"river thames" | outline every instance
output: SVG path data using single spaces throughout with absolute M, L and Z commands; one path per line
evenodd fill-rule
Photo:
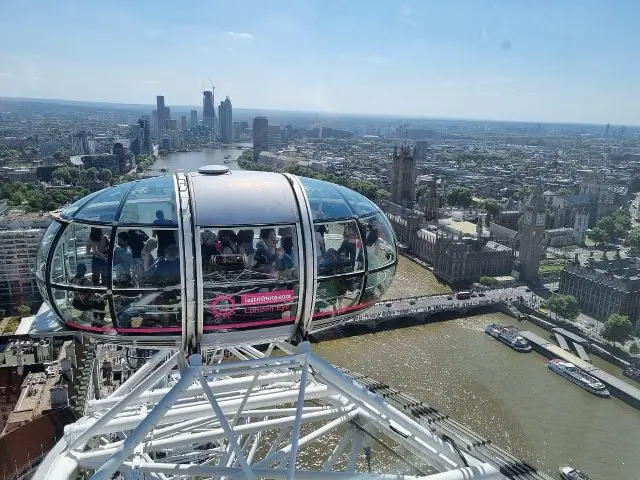
M 536 353 L 520 354 L 484 334 L 484 326 L 493 322 L 516 324 L 514 319 L 499 313 L 488 313 L 458 319 L 343 337 L 339 333 L 314 345 L 314 349 L 332 363 L 366 374 L 435 407 L 555 477 L 560 466 L 570 465 L 585 471 L 595 480 L 640 480 L 640 456 L 637 449 L 640 436 L 640 412 L 616 398 L 600 399 L 552 372 L 546 367 L 547 359 Z M 152 170 L 167 168 L 169 173 L 179 170 L 196 171 L 201 165 L 224 164 L 224 156 L 231 155 L 229 169 L 239 169 L 235 160 L 242 152 L 238 148 L 172 154 L 158 159 Z M 392 298 L 401 293 L 426 294 L 435 293 L 446 287 L 439 285 L 428 271 L 403 258 L 389 293 Z M 595 365 L 630 382 L 634 382 L 621 376 L 620 369 L 595 357 Z M 519 326 L 549 339 L 549 333 L 523 321 Z

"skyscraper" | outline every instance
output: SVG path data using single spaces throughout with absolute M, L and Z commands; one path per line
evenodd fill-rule
M 170 108 L 165 106 L 165 100 L 164 96 L 157 96 L 157 107 L 156 111 L 157 119 L 157 126 L 158 136 L 160 136 L 163 131 L 167 129 L 168 125 L 167 125 L 170 118 Z
M 256 116 L 253 120 L 253 150 L 254 158 L 257 158 L 261 151 L 267 150 L 268 146 L 268 118 L 261 116 Z
M 220 139 L 222 143 L 232 143 L 234 138 L 233 133 L 232 110 L 232 105 L 228 96 L 227 96 L 225 100 L 220 103 L 219 110 Z
M 414 150 L 414 157 L 416 161 L 421 163 L 425 162 L 427 158 L 428 148 L 428 142 L 425 140 L 420 140 L 416 142 Z
M 276 151 L 281 149 L 283 145 L 282 138 L 282 130 L 280 125 L 268 125 L 268 147 L 272 150 L 276 150 Z
M 397 147 L 394 148 L 392 163 L 391 193 L 393 202 L 408 208 L 412 208 L 415 194 L 415 186 L 416 176 L 415 159 L 408 145 L 402 145 L 399 153 Z
M 210 91 L 203 91 L 203 125 L 213 128 L 215 127 L 215 117 L 214 94 L 214 90 Z
M 187 119 L 186 115 L 182 115 L 181 118 L 181 129 L 183 132 L 187 130 Z
M 542 245 L 546 221 L 546 210 L 544 200 L 542 185 L 538 184 L 534 189 L 533 192 L 525 204 L 521 232 L 521 240 L 519 252 L 519 261 L 521 265 L 520 274 L 520 280 L 529 281 L 533 281 L 537 279 L 542 249 Z
M 190 126 L 193 127 L 198 125 L 198 115 L 197 110 L 191 110 L 190 115 Z

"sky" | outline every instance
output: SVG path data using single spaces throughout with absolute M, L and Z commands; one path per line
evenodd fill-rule
M 388 1 L 366 0 L 190 0 L 186 2 L 157 0 L 3 0 L 0 16 L 0 96 L 10 96 L 148 104 L 155 103 L 155 95 L 165 95 L 167 105 L 201 105 L 201 90 L 215 84 L 216 102 L 228 95 L 236 107 L 424 117 L 438 117 L 640 125 L 640 63 L 638 59 L 640 4 L 637 0 L 439 0 Z

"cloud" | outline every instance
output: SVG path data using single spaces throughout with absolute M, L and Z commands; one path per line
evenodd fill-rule
M 253 39 L 253 35 L 249 33 L 243 32 L 237 32 L 229 31 L 226 33 L 230 36 L 238 38 L 247 39 Z
M 400 13 L 405 16 L 409 16 L 412 15 L 412 8 L 411 6 L 407 4 L 403 4 L 400 9 Z

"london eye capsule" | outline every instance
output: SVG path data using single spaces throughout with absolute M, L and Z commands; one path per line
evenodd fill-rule
M 55 213 L 38 251 L 36 277 L 43 298 L 66 326 L 112 343 L 153 347 L 176 346 L 188 349 L 244 343 L 256 344 L 277 339 L 286 340 L 309 330 L 311 322 L 332 323 L 359 312 L 379 299 L 392 281 L 397 261 L 395 236 L 386 218 L 373 202 L 349 189 L 323 181 L 286 174 L 229 170 L 224 166 L 203 167 L 199 171 L 145 179 L 100 190 Z

